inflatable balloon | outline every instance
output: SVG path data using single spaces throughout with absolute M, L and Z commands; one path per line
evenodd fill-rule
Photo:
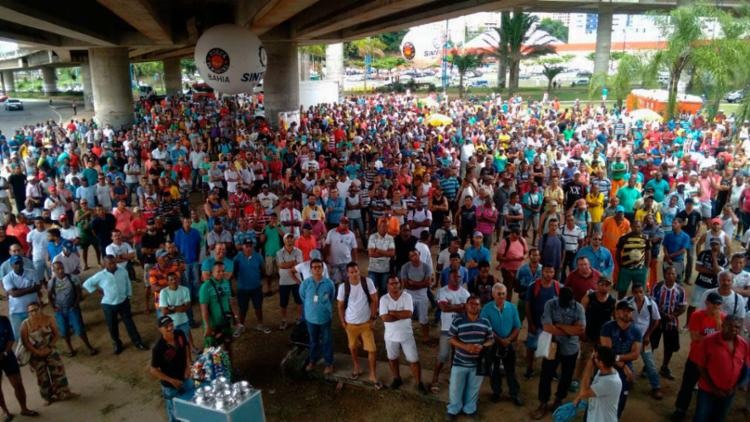
M 408 61 L 411 66 L 419 68 L 432 66 L 440 63 L 442 55 L 442 48 L 444 31 L 436 29 L 432 26 L 424 26 L 410 29 L 403 39 L 400 48 L 402 56 Z
M 263 78 L 267 65 L 267 59 L 266 52 L 260 40 L 255 34 L 240 26 L 229 24 L 222 24 L 210 28 L 203 33 L 196 43 L 194 55 L 195 63 L 201 76 L 207 84 L 217 91 L 225 94 L 252 93 L 254 89 Z

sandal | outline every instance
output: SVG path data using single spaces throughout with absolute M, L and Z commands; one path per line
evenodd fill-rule
M 381 390 L 385 387 L 384 386 L 381 382 L 377 381 L 373 383 L 375 390 Z
M 434 394 L 439 394 L 440 390 L 439 384 L 435 383 L 430 386 L 430 391 Z
M 351 374 L 351 378 L 354 380 L 358 379 L 363 373 L 362 371 L 353 371 Z

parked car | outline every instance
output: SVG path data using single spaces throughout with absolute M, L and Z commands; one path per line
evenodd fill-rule
M 475 80 L 471 80 L 469 84 L 470 87 L 485 88 L 489 86 L 488 80 L 484 80 L 476 79 Z
M 572 88 L 573 87 L 578 86 L 588 86 L 590 83 L 590 77 L 588 76 L 577 76 L 571 83 Z
M 743 101 L 745 94 L 744 90 L 737 90 L 731 92 L 726 95 L 724 99 L 728 102 L 731 103 L 737 103 Z
M 0 93 L 0 103 L 3 102 L 5 102 L 9 97 L 5 94 Z
M 17 110 L 19 111 L 24 109 L 23 103 L 18 99 L 8 99 L 5 103 L 5 109 L 6 111 Z

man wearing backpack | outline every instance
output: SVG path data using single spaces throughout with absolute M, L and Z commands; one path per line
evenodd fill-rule
M 499 263 L 497 267 L 501 272 L 503 284 L 507 287 L 507 300 L 512 302 L 512 293 L 514 289 L 518 290 L 516 278 L 516 274 L 521 266 L 522 266 L 528 250 L 528 246 L 525 239 L 520 236 L 520 228 L 514 225 L 509 231 L 509 236 L 503 239 L 500 243 L 497 250 L 496 258 Z
M 353 367 L 351 377 L 356 380 L 362 373 L 357 355 L 358 349 L 358 344 L 361 338 L 363 349 L 368 353 L 369 378 L 377 390 L 383 389 L 383 385 L 377 380 L 376 367 L 376 347 L 372 328 L 378 317 L 378 302 L 377 291 L 372 280 L 362 276 L 356 262 L 350 262 L 347 266 L 347 278 L 339 285 L 337 295 L 339 320 L 347 335 L 349 349 L 352 359 Z
M 529 380 L 533 375 L 533 367 L 537 345 L 538 337 L 542 330 L 542 326 L 541 317 L 543 313 L 546 302 L 558 296 L 560 289 L 559 283 L 554 279 L 555 271 L 554 267 L 547 265 L 543 265 L 541 278 L 537 280 L 527 289 L 525 298 L 526 314 L 528 318 L 528 332 L 526 342 L 526 346 L 527 354 L 526 359 L 527 367 L 524 377 Z
M 651 397 L 660 401 L 663 397 L 660 386 L 660 378 L 655 365 L 652 350 L 648 347 L 650 343 L 651 335 L 659 324 L 661 318 L 658 307 L 651 298 L 645 294 L 643 285 L 639 283 L 635 283 L 632 287 L 632 296 L 627 298 L 634 306 L 634 325 L 642 334 L 642 346 L 640 356 L 644 363 L 644 370 L 651 386 Z

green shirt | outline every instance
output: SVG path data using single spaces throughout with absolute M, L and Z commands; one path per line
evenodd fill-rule
M 208 227 L 206 219 L 202 219 L 197 222 L 192 222 L 190 227 L 195 229 L 199 232 L 201 239 L 201 244 L 205 246 L 206 235 L 208 231 Z
M 612 175 L 611 175 L 613 180 L 623 180 L 624 177 L 626 173 L 626 166 L 624 162 L 614 162 L 611 166 Z
M 231 294 L 231 286 L 229 280 L 215 280 L 213 277 L 201 284 L 199 292 L 199 304 L 208 304 L 210 326 L 215 329 L 222 326 L 231 325 L 231 321 L 224 320 L 224 312 L 231 312 L 230 300 Z
M 618 190 L 616 195 L 619 200 L 619 204 L 623 207 L 626 213 L 634 213 L 634 207 L 635 203 L 641 196 L 640 191 L 634 187 L 624 186 Z
M 271 256 L 275 257 L 277 252 L 281 249 L 282 245 L 282 240 L 281 235 L 277 231 L 278 226 L 274 227 L 268 225 L 264 228 L 264 232 L 266 239 L 264 245 L 264 255 L 267 257 Z

